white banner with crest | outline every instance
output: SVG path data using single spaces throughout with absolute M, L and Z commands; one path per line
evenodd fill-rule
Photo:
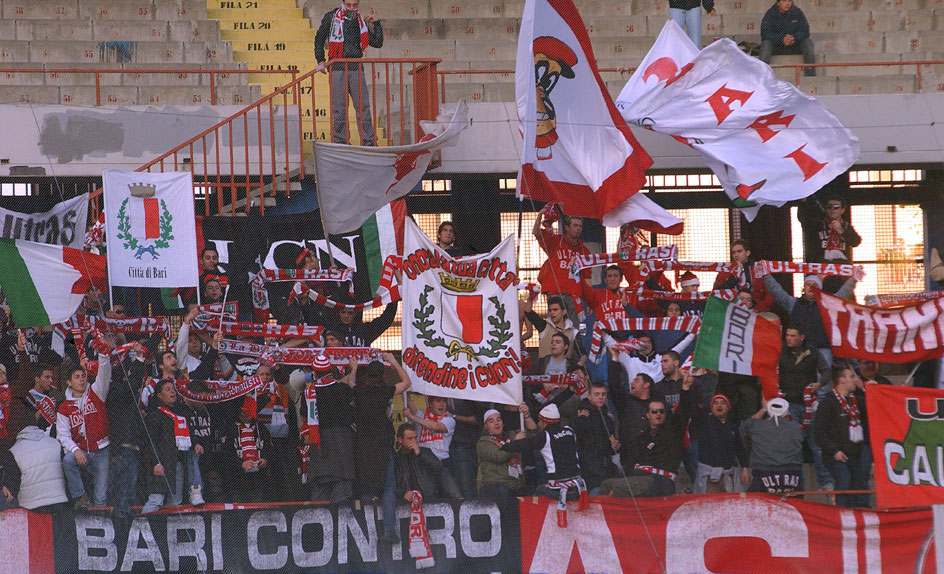
M 517 275 L 514 237 L 510 236 L 488 254 L 454 259 L 433 244 L 414 222 L 407 220 L 402 272 L 403 326 L 403 366 L 412 379 L 412 390 L 428 395 L 516 405 L 522 402 L 522 382 L 517 294 Z

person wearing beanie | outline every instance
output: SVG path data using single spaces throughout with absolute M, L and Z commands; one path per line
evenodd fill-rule
M 726 395 L 718 393 L 712 396 L 708 405 L 704 408 L 694 404 L 695 400 L 694 393 L 686 393 L 685 400 L 689 401 L 688 411 L 693 413 L 692 439 L 698 440 L 696 477 L 693 490 L 697 493 L 740 492 L 738 467 L 746 466 L 747 459 L 740 438 L 738 425 L 731 415 L 731 401 Z
M 741 423 L 740 432 L 747 458 L 747 464 L 741 469 L 741 482 L 749 485 L 748 492 L 765 492 L 771 494 L 782 494 L 800 490 L 803 459 L 803 433 L 800 423 L 792 418 L 789 413 L 789 404 L 785 399 L 779 397 L 769 400 L 755 415 Z
M 679 277 L 679 285 L 683 294 L 694 294 L 699 292 L 700 284 L 699 278 L 693 273 L 687 270 Z M 704 311 L 705 301 L 698 301 L 691 300 L 687 301 L 679 301 L 682 316 L 702 317 Z
M 506 432 L 501 414 L 498 410 L 490 409 L 483 416 L 484 431 L 477 442 L 476 449 L 478 464 L 476 480 L 479 497 L 488 498 L 503 498 L 524 495 L 526 486 L 520 453 L 503 450 L 502 447 L 514 440 L 527 438 L 527 434 L 522 431 L 516 433 Z M 518 407 L 523 414 L 527 430 L 532 433 L 537 430 L 537 425 L 530 416 L 526 405 Z
M 585 508 L 588 502 L 586 484 L 582 476 L 577 450 L 576 434 L 570 426 L 562 424 L 560 412 L 556 404 L 550 403 L 542 408 L 539 414 L 539 432 L 530 436 L 522 437 L 501 446 L 501 450 L 512 453 L 522 453 L 528 451 L 538 451 L 543 458 L 547 470 L 546 482 L 537 489 L 538 494 L 558 499 L 558 521 L 566 523 L 566 517 L 560 513 L 566 508 L 565 504 L 567 499 L 572 498 L 571 494 L 575 494 L 580 500 L 578 510 Z
M 832 349 L 820 315 L 819 304 L 816 298 L 816 292 L 823 287 L 822 279 L 815 275 L 807 275 L 804 279 L 803 289 L 801 297 L 792 297 L 768 272 L 763 279 L 765 287 L 773 296 L 775 302 L 788 316 L 787 327 L 797 327 L 806 337 L 806 341 L 817 353 L 817 363 L 818 381 L 821 386 L 818 394 L 822 397 L 832 389 L 830 375 L 833 359 Z M 854 277 L 850 277 L 835 294 L 838 297 L 845 299 L 852 295 L 857 281 Z
M 387 305 L 379 316 L 368 322 L 363 322 L 363 311 L 355 310 L 345 307 L 340 308 L 333 314 L 328 314 L 325 321 L 326 330 L 334 332 L 343 342 L 346 347 L 370 347 L 376 339 L 380 337 L 393 323 L 400 302 L 394 302 Z M 343 294 L 334 298 L 342 303 L 353 303 L 352 299 L 347 294 Z

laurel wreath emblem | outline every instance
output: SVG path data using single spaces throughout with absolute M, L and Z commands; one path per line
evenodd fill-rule
M 161 213 L 159 221 L 160 235 L 153 243 L 143 244 L 131 234 L 130 218 L 127 212 L 127 208 L 130 198 L 124 198 L 118 212 L 118 231 L 117 238 L 122 241 L 123 249 L 135 251 L 134 257 L 140 260 L 145 253 L 151 254 L 152 260 L 159 258 L 158 250 L 170 247 L 170 241 L 174 239 L 173 230 L 173 218 L 164 200 L 160 200 Z
M 512 339 L 511 324 L 506 318 L 506 309 L 497 296 L 493 296 L 488 299 L 496 306 L 496 315 L 488 317 L 488 322 L 493 327 L 489 331 L 490 337 L 486 344 L 477 348 L 468 347 L 475 356 L 483 356 L 489 358 L 498 358 L 505 347 L 506 343 Z M 435 321 L 431 318 L 436 308 L 429 302 L 429 294 L 435 289 L 427 284 L 419 297 L 420 308 L 414 311 L 414 319 L 412 323 L 417 330 L 419 339 L 423 341 L 427 347 L 434 348 L 440 347 L 450 349 L 450 345 L 432 329 Z

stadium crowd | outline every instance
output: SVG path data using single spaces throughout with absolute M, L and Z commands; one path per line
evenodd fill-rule
M 535 223 L 534 234 L 548 256 L 535 287 L 521 299 L 522 345 L 535 334 L 538 347 L 523 350 L 528 375 L 523 404 L 515 406 L 426 397 L 422 411 L 406 400 L 402 424 L 394 429 L 391 408 L 395 397 L 407 393 L 411 382 L 393 354 L 375 352 L 371 361 L 352 359 L 344 366 L 319 353 L 308 367 L 281 365 L 269 355 L 253 358 L 220 351 L 223 333 L 196 327 L 202 309 L 192 304 L 172 341 L 163 334 L 99 333 L 84 338 L 69 330 L 18 329 L 5 312 L 0 360 L 0 505 L 52 511 L 110 505 L 120 517 L 186 503 L 255 502 L 310 499 L 344 503 L 358 499 L 392 505 L 419 490 L 424 498 L 501 497 L 541 493 L 557 497 L 670 495 L 684 489 L 698 493 L 747 490 L 774 493 L 818 489 L 843 491 L 867 489 L 871 466 L 863 395 L 866 384 L 888 384 L 876 364 L 833 361 L 812 290 L 824 287 L 821 276 L 806 276 L 802 295 L 794 299 L 769 275 L 760 280 L 750 274 L 751 247 L 741 239 L 732 243 L 733 272 L 719 274 L 713 288 L 735 290 L 737 304 L 785 321 L 777 398 L 764 402 L 757 378 L 694 369 L 688 360 L 697 336 L 682 331 L 606 332 L 607 351 L 589 358 L 589 332 L 598 319 L 698 315 L 704 303 L 695 274 L 686 273 L 677 280 L 686 297 L 643 298 L 641 292 L 671 293 L 671 283 L 662 272 L 642 277 L 635 262 L 606 267 L 602 288 L 570 278 L 569 265 L 573 255 L 590 253 L 581 240 L 582 222 L 549 205 Z M 284 340 L 285 348 L 368 348 L 395 320 L 396 301 L 370 322 L 358 312 L 321 307 L 313 299 L 297 297 L 278 306 L 280 324 L 299 322 L 324 327 L 321 340 Z M 822 237 L 825 258 L 846 258 L 858 235 L 841 219 L 844 203 L 830 199 Z M 229 279 L 211 246 L 201 253 L 201 288 L 205 301 L 217 301 Z M 124 306 L 91 289 L 76 317 L 126 320 Z M 465 255 L 451 222 L 439 226 L 437 244 L 454 255 Z M 230 399 L 220 388 L 252 380 L 263 383 L 255 392 Z M 841 493 L 835 499 L 842 505 L 868 505 L 868 497 Z M 638 245 L 637 229 L 623 228 L 620 250 Z M 802 464 L 814 464 L 817 484 L 802 484 Z M 317 266 L 313 254 L 304 250 L 297 259 L 300 268 Z M 835 291 L 848 298 L 856 283 L 851 277 Z M 546 315 L 534 311 L 537 297 L 546 297 Z M 198 391 L 218 399 L 192 400 Z

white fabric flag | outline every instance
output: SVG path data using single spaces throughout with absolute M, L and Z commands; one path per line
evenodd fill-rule
M 412 220 L 406 220 L 401 292 L 404 306 L 402 331 L 403 367 L 412 379 L 412 390 L 428 395 L 516 405 L 522 402 L 522 387 L 520 351 L 520 326 L 518 317 L 516 256 L 514 236 L 510 236 L 488 254 L 454 259 L 432 243 Z
M 103 175 L 106 223 L 107 253 L 109 281 L 112 286 L 141 287 L 190 287 L 198 285 L 198 273 L 196 233 L 192 176 L 191 172 L 176 172 L 154 173 L 106 170 Z
M 586 28 L 572 0 L 526 0 L 521 23 L 516 61 L 516 100 L 523 138 L 523 145 L 517 191 L 519 196 L 541 201 L 560 202 L 566 214 L 600 219 L 636 194 L 645 181 L 645 172 L 652 160 L 636 139 L 616 108 L 599 73 Z
M 853 165 L 859 154 L 858 140 L 833 114 L 814 98 L 804 94 L 791 84 L 777 79 L 768 65 L 744 53 L 729 39 L 721 39 L 699 52 L 674 22 L 668 21 L 651 50 L 617 99 L 617 107 L 629 122 L 669 135 L 700 152 L 723 185 L 725 193 L 752 220 L 760 205 L 780 206 L 787 202 L 809 196 Z
M 23 213 L 0 208 L 0 239 L 23 240 L 79 248 L 83 247 L 87 223 L 89 194 L 85 193 L 79 196 L 56 204 L 51 210 L 41 213 Z
M 339 234 L 359 229 L 368 218 L 387 204 L 408 194 L 420 181 L 425 174 L 435 151 L 453 142 L 468 125 L 468 106 L 461 100 L 452 113 L 440 115 L 437 121 L 420 122 L 427 135 L 419 143 L 404 146 L 374 147 L 317 142 L 317 155 L 319 198 L 328 234 Z

